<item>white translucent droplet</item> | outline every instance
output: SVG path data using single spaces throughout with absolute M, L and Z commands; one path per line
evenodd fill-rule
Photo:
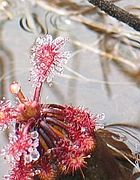
M 15 158 L 17 161 L 20 161 L 20 156 L 16 155 Z M 12 160 L 11 159 L 11 161 L 12 161 Z
M 4 179 L 9 180 L 10 180 L 10 175 L 4 175 Z
M 39 135 L 37 131 L 33 131 L 32 133 L 31 131 L 31 138 L 34 139 L 38 138 Z
M 1 126 L 0 124 L 0 131 L 4 131 L 7 127 L 7 125 L 6 124 L 2 124 Z
M 30 154 L 33 161 L 35 161 L 39 159 L 40 155 L 38 151 L 36 150 L 35 150 Z
M 86 158 L 91 158 L 91 155 L 87 155 Z
M 29 153 L 33 152 L 34 149 L 31 147 L 29 147 L 28 150 L 28 152 L 31 152 Z
M 105 113 L 102 113 L 97 115 L 98 120 L 104 120 L 105 118 Z
M 86 128 L 82 127 L 81 130 L 81 132 L 85 132 L 86 130 Z
M 52 82 L 48 82 L 48 86 L 51 88 L 53 85 L 53 83 Z
M 37 138 L 33 143 L 33 147 L 35 148 L 39 146 L 39 140 Z
M 40 65 L 40 69 L 41 68 L 45 67 L 45 63 L 41 63 Z M 46 54 L 46 56 L 47 56 L 47 55 Z
M 51 76 L 53 75 L 49 75 L 47 78 L 47 82 L 49 83 L 49 87 L 51 83 L 49 82 L 52 82 L 53 77 Z
M 38 45 L 42 45 L 44 41 L 42 37 L 38 37 L 36 40 L 36 44 Z
M 66 166 L 63 166 L 63 169 L 66 170 Z
M 32 144 L 32 139 L 29 139 L 28 142 L 28 144 Z
M 7 150 L 3 149 L 0 151 L 0 155 L 6 155 L 6 151 Z
M 95 130 L 102 129 L 104 129 L 104 124 L 103 123 L 99 123 L 98 120 L 96 123 Z
M 24 160 L 26 164 L 31 162 L 32 160 L 32 158 L 30 154 L 26 154 L 25 156 L 24 154 Z
M 40 174 L 41 170 L 37 169 L 36 171 L 35 169 L 35 175 Z
M 22 154 L 23 153 L 19 151 L 18 153 L 17 151 L 17 156 L 19 156 L 19 158 Z

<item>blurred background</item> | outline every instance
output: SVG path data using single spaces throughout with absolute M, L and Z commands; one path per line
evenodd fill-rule
M 0 96 L 15 102 L 14 98 L 9 92 L 9 86 L 11 82 L 18 81 L 21 85 L 23 90 L 27 97 L 32 97 L 33 88 L 29 80 L 29 72 L 31 67 L 30 62 L 30 49 L 36 37 L 40 34 L 49 32 L 53 37 L 62 36 L 69 37 L 70 41 L 65 48 L 71 52 L 71 58 L 65 67 L 64 72 L 61 76 L 55 77 L 53 83 L 49 85 L 45 84 L 43 89 L 42 102 L 65 104 L 71 104 L 77 106 L 82 106 L 89 109 L 92 113 L 105 113 L 105 118 L 101 123 L 106 125 L 112 123 L 127 123 L 140 126 L 140 33 L 100 11 L 99 9 L 89 4 L 87 0 L 4 0 L 0 0 Z M 115 0 L 115 4 L 124 9 L 140 17 L 140 1 L 134 0 L 129 2 L 126 0 Z M 8 166 L 4 160 L 0 157 L 0 180 L 8 171 Z M 8 142 L 7 133 L 0 132 L 0 149 Z

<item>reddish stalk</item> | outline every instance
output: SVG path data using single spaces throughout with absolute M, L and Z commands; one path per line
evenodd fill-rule
M 35 89 L 33 100 L 34 101 L 39 102 L 40 98 L 41 89 L 43 84 L 41 81 L 39 84 Z

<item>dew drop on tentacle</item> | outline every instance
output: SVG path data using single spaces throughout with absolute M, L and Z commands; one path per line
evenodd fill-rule
M 24 160 L 25 164 L 27 164 L 31 162 L 32 160 L 31 155 L 30 154 L 26 154 L 25 156 L 24 154 Z
M 40 155 L 37 149 L 34 149 L 30 154 L 32 161 L 37 161 L 39 159 Z
M 31 134 L 31 138 L 34 139 L 38 138 L 39 135 L 37 131 L 34 131 L 29 134 Z
M 96 125 L 95 129 L 97 130 L 100 129 L 104 129 L 104 125 L 103 121 L 105 118 L 105 113 L 100 113 L 102 114 L 97 114 L 96 117 L 95 122 L 96 120 Z
M 6 150 L 5 149 L 1 149 L 0 151 L 0 155 L 5 156 L 6 154 Z
M 39 169 L 35 170 L 34 174 L 35 172 L 35 175 L 37 175 L 41 173 L 41 171 L 42 170 Z
M 105 113 L 100 113 L 102 114 L 99 114 L 96 116 L 99 121 L 101 121 L 105 119 Z

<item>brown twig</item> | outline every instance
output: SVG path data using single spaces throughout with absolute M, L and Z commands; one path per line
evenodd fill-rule
M 96 6 L 109 15 L 124 23 L 129 25 L 129 26 L 133 28 L 137 31 L 140 31 L 140 20 L 137 16 L 132 14 L 117 6 L 111 2 L 107 0 L 88 0 L 90 3 Z

